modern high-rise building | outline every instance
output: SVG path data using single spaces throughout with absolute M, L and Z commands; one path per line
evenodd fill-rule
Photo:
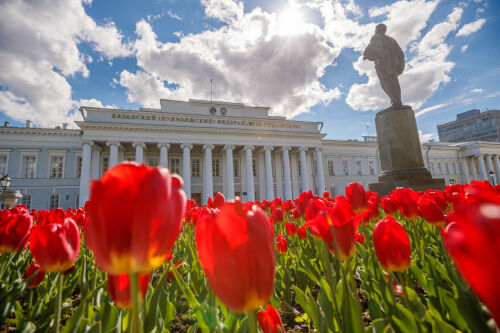
M 476 108 L 459 114 L 457 114 L 457 120 L 437 126 L 439 138 L 440 141 L 445 142 L 456 142 L 481 141 L 500 142 L 500 110 L 489 110 L 482 112 Z

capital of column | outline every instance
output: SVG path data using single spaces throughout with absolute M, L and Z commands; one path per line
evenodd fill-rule
M 170 148 L 170 144 L 168 143 L 158 143 L 157 146 L 160 150 L 162 147 L 166 147 L 167 149 Z
M 280 148 L 282 149 L 280 150 L 285 151 L 290 151 L 291 149 L 291 147 L 287 146 L 285 146 Z
M 234 150 L 235 148 L 235 146 L 233 145 L 225 145 L 223 148 L 223 150 Z
M 107 143 L 106 141 L 106 146 L 112 147 L 110 146 L 116 146 L 118 148 L 122 148 L 121 143 L 118 141 L 108 141 Z
M 478 153 L 474 155 L 477 159 L 478 158 L 484 157 L 484 155 L 480 153 Z
M 146 144 L 143 142 L 133 142 L 132 145 L 133 148 L 140 147 L 142 147 L 144 149 L 146 148 Z
M 308 151 L 308 148 L 306 147 L 299 147 L 298 150 L 301 151 Z
M 253 150 L 254 148 L 254 146 L 252 145 L 248 145 L 244 146 L 244 149 L 247 150 Z
M 213 150 L 215 146 L 212 144 L 206 144 L 204 145 L 203 146 L 203 150 L 209 149 Z
M 92 146 L 94 145 L 94 141 L 90 140 L 84 140 L 83 142 L 82 140 L 82 145 L 88 144 L 86 145 Z
M 322 152 L 322 148 L 321 147 L 317 147 L 313 149 L 317 152 L 319 151 Z
M 182 149 L 186 148 L 191 149 L 193 148 L 193 145 L 188 143 L 183 143 L 185 144 L 181 144 L 180 147 Z
M 271 151 L 275 148 L 272 146 L 265 146 L 261 149 L 264 151 L 268 150 Z

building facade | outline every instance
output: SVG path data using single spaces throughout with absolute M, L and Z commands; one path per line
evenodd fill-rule
M 500 110 L 492 110 L 481 112 L 476 109 L 457 114 L 457 120 L 437 126 L 439 138 L 440 142 L 458 142 L 481 141 L 500 142 Z
M 0 127 L 0 174 L 7 174 L 13 179 L 11 189 L 17 189 L 23 194 L 22 203 L 31 208 L 44 209 L 82 206 L 88 198 L 91 180 L 100 178 L 107 169 L 123 161 L 135 161 L 153 166 L 162 165 L 183 177 L 185 191 L 188 197 L 204 203 L 216 192 L 223 192 L 227 198 L 238 196 L 244 201 L 296 198 L 303 191 L 311 190 L 317 195 L 328 189 L 333 195 L 343 194 L 346 186 L 353 182 L 358 182 L 367 188 L 369 183 L 376 182 L 379 171 L 377 144 L 374 140 L 325 140 L 321 122 L 297 121 L 268 115 L 269 108 L 247 106 L 243 104 L 193 100 L 187 101 L 161 100 L 161 109 L 124 110 L 88 107 L 80 108 L 84 120 L 76 122 L 79 130 L 64 128 L 31 128 L 29 121 L 26 127 Z M 433 142 L 422 146 L 424 161 L 435 178 L 445 178 L 448 183 L 464 183 L 476 179 L 490 179 L 489 172 L 494 171 L 496 178 L 500 173 L 500 143 L 474 142 L 459 144 Z

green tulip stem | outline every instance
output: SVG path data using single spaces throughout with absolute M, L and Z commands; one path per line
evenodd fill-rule
M 61 273 L 58 273 L 57 284 L 57 290 L 55 308 L 54 332 L 57 333 L 59 332 L 59 328 L 61 319 L 62 299 L 63 289 L 63 284 L 64 276 L 63 272 L 59 272 Z
M 141 327 L 140 320 L 139 316 L 141 303 L 140 299 L 139 280 L 139 273 L 130 273 L 129 277 L 130 279 L 130 288 L 132 304 L 131 315 L 130 329 L 130 333 L 138 333 L 142 332 Z
M 257 333 L 257 324 L 256 315 L 255 311 L 251 310 L 247 312 L 248 316 L 248 332 L 251 333 Z
M 339 309 L 336 296 L 336 284 L 333 277 L 333 270 L 331 264 L 330 257 L 330 253 L 327 244 L 321 240 L 322 258 L 326 273 L 327 281 L 330 286 L 333 305 L 335 316 L 339 327 L 342 327 L 342 319 L 339 313 Z
M 32 312 L 31 311 L 32 304 L 33 300 L 33 289 L 31 288 L 29 288 L 28 293 L 28 305 L 27 310 L 28 308 L 28 313 Z

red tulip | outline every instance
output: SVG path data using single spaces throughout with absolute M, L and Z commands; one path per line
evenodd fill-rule
M 397 210 L 398 209 L 397 204 L 394 199 L 390 196 L 386 196 L 381 199 L 381 204 L 385 214 L 390 215 L 394 214 Z
M 415 220 L 418 216 L 418 203 L 419 197 L 418 193 L 409 188 L 398 188 L 393 191 L 393 197 L 396 201 L 402 214 L 406 219 L 411 220 Z
M 278 234 L 276 238 L 276 247 L 279 254 L 286 254 L 288 248 L 287 247 L 287 242 L 283 235 L 279 234 Z
M 330 197 L 330 192 L 326 190 L 323 192 L 323 198 L 326 199 Z
M 223 194 L 219 192 L 217 192 L 214 197 L 213 204 L 214 207 L 212 208 L 220 208 L 225 201 L 225 198 Z
M 265 309 L 265 310 L 257 313 L 257 317 L 259 322 L 259 324 L 264 333 L 286 333 L 279 313 L 272 305 L 268 304 Z
M 368 199 L 369 197 L 365 191 L 362 185 L 355 183 L 351 183 L 346 189 L 346 197 L 355 213 L 360 213 L 364 211 L 368 206 Z
M 33 227 L 30 238 L 30 249 L 35 260 L 46 272 L 63 272 L 72 266 L 76 260 L 78 256 L 80 248 L 80 232 L 75 222 L 70 218 L 65 218 L 65 216 L 60 214 L 52 214 L 55 220 L 49 220 L 42 224 L 37 224 Z
M 23 278 L 25 281 L 29 279 L 33 274 L 38 271 L 36 275 L 30 282 L 27 286 L 27 288 L 34 288 L 41 284 L 45 276 L 45 271 L 36 263 L 32 263 L 27 269 L 25 273 Z
M 6 253 L 15 252 L 25 248 L 29 239 L 33 224 L 33 220 L 27 209 L 23 205 L 19 205 L 10 210 L 6 209 L 0 210 L 0 253 Z
M 285 225 L 285 228 L 288 236 L 292 236 L 296 234 L 297 230 L 297 227 L 295 223 L 291 222 L 287 222 Z
M 91 185 L 90 203 L 88 207 L 89 219 L 85 233 L 87 244 L 94 254 L 100 268 L 112 275 L 119 275 L 123 273 L 146 273 L 161 265 L 165 260 L 180 232 L 186 203 L 186 199 L 182 186 L 182 179 L 176 176 L 172 176 L 166 168 L 159 166 L 155 168 L 134 163 L 122 163 L 108 170 L 100 180 L 93 181 Z
M 454 213 L 447 216 L 453 222 L 449 224 L 443 236 L 447 249 L 453 258 L 459 271 L 472 288 L 484 302 L 491 312 L 497 324 L 500 325 L 500 285 L 497 280 L 500 275 L 500 224 L 500 195 L 492 188 L 487 188 L 480 184 L 465 187 L 466 196 L 454 203 Z
M 108 274 L 108 281 L 107 279 L 108 290 L 110 297 L 114 302 L 117 307 L 122 308 L 131 308 L 132 305 L 129 274 L 125 273 L 118 275 L 114 275 Z M 150 278 L 150 273 L 139 275 L 139 280 L 140 300 L 144 299 L 147 291 L 148 285 Z
M 364 246 L 365 244 L 365 238 L 363 234 L 361 233 L 356 233 L 355 238 L 356 242 L 357 242 Z
M 410 267 L 411 257 L 411 249 L 408 236 L 403 226 L 391 216 L 389 216 L 377 223 L 373 231 L 373 242 L 376 255 L 380 263 L 387 269 L 391 271 L 404 271 Z
M 304 226 L 300 226 L 302 227 L 297 228 L 297 235 L 300 240 L 304 240 L 307 239 L 307 232 Z
M 419 213 L 421 217 L 422 217 L 430 223 L 434 225 L 445 225 L 445 218 L 441 209 L 435 201 L 427 197 L 422 196 L 418 203 Z
M 205 216 L 196 223 L 195 235 L 197 248 L 201 265 L 205 272 L 209 285 L 222 302 L 231 310 L 238 313 L 242 313 L 256 309 L 267 302 L 272 293 L 275 265 L 273 234 L 272 226 L 264 212 L 259 208 L 254 206 L 245 211 L 241 201 L 232 203 L 225 203 L 221 208 L 217 217 Z
M 270 219 L 272 224 L 279 224 L 283 222 L 284 214 L 283 215 L 283 210 L 280 208 L 275 208 L 272 212 Z

